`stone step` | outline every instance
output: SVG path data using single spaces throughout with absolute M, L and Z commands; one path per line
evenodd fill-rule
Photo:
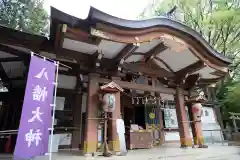
M 228 141 L 228 146 L 240 146 L 240 141 L 230 141 L 229 143 Z

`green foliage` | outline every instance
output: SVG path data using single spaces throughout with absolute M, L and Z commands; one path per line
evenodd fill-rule
M 226 82 L 220 91 L 219 93 L 218 91 L 218 97 L 220 101 L 222 104 L 222 112 L 223 118 L 224 120 L 228 120 L 229 116 L 229 112 L 240 113 L 240 82 L 238 81 L 229 81 L 227 82 Z
M 0 24 L 11 28 L 30 33 L 35 34 L 46 34 L 48 25 L 48 15 L 46 11 L 44 10 L 43 5 L 44 0 L 0 0 Z
M 180 21 L 198 32 L 207 40 L 209 44 L 222 54 L 229 57 L 234 61 L 231 67 L 232 72 L 226 81 L 222 81 L 218 86 L 218 91 L 217 96 L 218 100 L 222 103 L 224 113 L 231 111 L 240 113 L 240 81 L 239 77 L 240 65 L 240 0 L 177 0 L 172 0 L 170 1 L 159 1 L 150 7 L 151 12 L 145 10 L 141 15 L 141 18 L 147 18 L 161 15 L 167 12 L 176 5 L 177 7 L 174 17 L 177 21 Z

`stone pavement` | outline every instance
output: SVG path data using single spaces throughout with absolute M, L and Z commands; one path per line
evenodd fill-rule
M 240 147 L 232 146 L 214 145 L 210 145 L 209 148 L 205 149 L 194 148 L 180 149 L 178 146 L 174 145 L 167 145 L 157 148 L 150 149 L 138 150 L 129 151 L 127 155 L 128 156 L 120 156 L 104 157 L 100 156 L 96 157 L 86 157 L 80 156 L 80 153 L 75 151 L 61 152 L 53 155 L 53 156 L 52 160 L 70 160 L 68 159 L 75 160 L 203 160 L 207 159 L 214 160 L 239 160 L 240 158 Z M 40 157 L 33 159 L 36 160 L 48 160 L 48 159 L 47 155 L 46 157 Z M 6 160 L 9 158 L 1 158 L 1 156 L 0 155 L 0 160 Z

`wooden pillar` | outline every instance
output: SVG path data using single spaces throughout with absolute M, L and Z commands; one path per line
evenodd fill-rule
M 97 94 L 99 87 L 98 79 L 100 75 L 91 73 L 88 78 L 88 94 L 87 107 L 86 114 L 87 114 L 85 134 L 84 145 L 84 151 L 85 155 L 91 154 L 97 151 L 98 137 L 98 128 L 99 120 L 96 119 L 98 114 L 98 99 Z
M 75 104 L 73 112 L 74 111 L 73 119 L 74 127 L 78 128 L 75 130 L 74 131 L 72 135 L 72 148 L 79 148 L 80 150 L 81 139 L 81 135 L 82 137 L 80 130 L 81 132 L 81 125 L 82 111 L 81 113 L 82 105 L 82 94 L 77 94 L 75 98 L 76 103 Z
M 117 92 L 113 94 L 115 94 L 115 109 L 112 113 L 112 120 L 109 121 L 109 134 L 108 141 L 110 151 L 111 150 L 115 153 L 121 152 L 120 151 L 120 142 L 119 137 L 117 133 L 116 119 L 122 118 L 120 117 L 121 113 L 121 109 L 120 96 L 120 92 Z M 117 77 L 113 77 L 113 82 L 115 78 L 116 79 L 120 80 L 121 79 Z
M 188 120 L 186 111 L 185 106 L 185 104 L 183 90 L 181 87 L 177 87 L 176 90 L 176 110 L 178 122 L 180 138 L 180 142 L 182 147 L 192 146 L 192 139 L 189 133 Z
M 194 119 L 192 109 L 192 105 L 191 107 L 192 104 L 191 103 L 186 106 L 188 107 L 189 119 L 190 121 L 194 121 Z M 195 142 L 196 132 L 194 131 L 195 125 L 193 123 L 189 123 L 191 124 L 192 134 L 194 141 L 195 146 L 197 144 L 195 143 L 196 141 Z
M 198 145 L 200 146 L 204 145 L 204 139 L 202 131 L 202 122 L 197 120 L 199 119 L 196 116 L 195 117 L 192 109 L 192 105 L 194 104 L 189 104 L 188 107 L 188 109 L 190 121 L 192 121 L 191 125 L 193 138 L 194 142 L 194 145 Z
M 160 132 L 160 143 L 161 145 L 165 143 L 165 136 L 164 129 L 164 125 L 163 121 L 164 121 L 162 113 L 162 111 L 159 107 L 159 118 Z
M 77 128 L 73 131 L 72 138 L 72 148 L 76 148 L 80 149 L 81 139 L 81 128 L 82 110 L 82 91 L 81 93 L 82 87 L 81 80 L 79 76 L 79 72 L 76 73 L 77 80 L 75 88 L 75 93 L 73 99 L 74 103 L 73 101 L 73 119 L 74 127 L 76 127 Z
M 160 145 L 164 144 L 165 142 L 165 136 L 164 129 L 164 125 L 163 121 L 164 121 L 161 108 L 159 107 L 162 105 L 158 104 L 158 110 L 159 114 L 158 112 L 159 124 L 159 129 L 160 127 L 159 131 L 160 139 L 159 138 Z M 152 86 L 155 87 L 156 85 L 156 78 L 152 78 Z M 154 92 L 150 94 L 154 95 L 152 96 L 157 96 L 158 98 L 159 94 L 159 93 Z

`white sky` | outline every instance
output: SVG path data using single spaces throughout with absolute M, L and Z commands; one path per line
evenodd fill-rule
M 133 20 L 137 18 L 137 17 L 143 10 L 151 0 L 45 0 L 45 6 L 48 10 L 50 5 L 64 12 L 79 18 L 84 19 L 87 17 L 89 11 L 90 5 L 100 10 L 117 17 L 127 19 Z

